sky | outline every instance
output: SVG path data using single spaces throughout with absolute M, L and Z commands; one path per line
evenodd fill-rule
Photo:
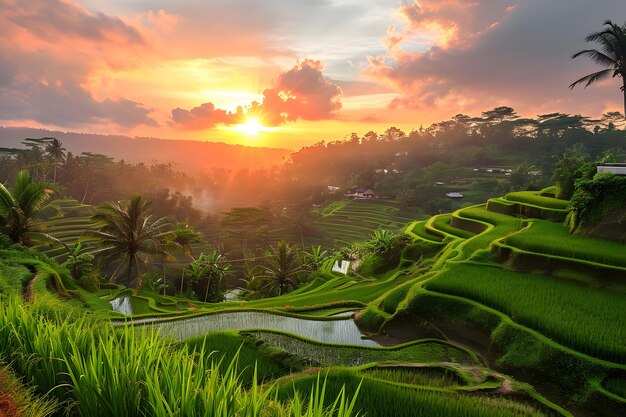
M 574 52 L 592 46 L 583 40 L 590 33 L 600 30 L 606 19 L 622 24 L 626 21 L 626 2 L 622 0 L 393 0 L 0 0 L 0 124 L 6 126 L 30 126 L 77 132 L 205 140 L 294 149 L 323 140 L 340 140 L 354 132 L 360 135 L 394 126 L 409 131 L 462 113 L 474 116 L 500 105 L 512 106 L 522 116 L 559 112 L 595 116 L 622 108 L 621 80 L 609 79 L 586 89 L 568 89 L 569 83 L 599 68 L 584 58 L 569 59 Z

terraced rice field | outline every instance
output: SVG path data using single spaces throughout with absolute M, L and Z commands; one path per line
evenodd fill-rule
M 625 245 L 613 241 L 591 238 L 574 234 L 573 236 L 564 225 L 536 219 L 530 225 L 519 232 L 509 236 L 505 240 L 505 244 L 530 252 L 582 260 L 626 268 L 626 250 Z
M 501 311 L 520 323 L 532 328 L 556 340 L 560 343 L 595 357 L 620 362 L 626 361 L 626 336 L 623 317 L 626 310 L 626 299 L 619 294 L 552 279 L 536 274 L 507 271 L 496 267 L 460 263 L 449 265 L 431 281 L 427 285 L 427 289 L 469 298 Z
M 95 210 L 93 206 L 80 204 L 77 200 L 55 200 L 55 204 L 59 209 L 61 214 L 43 222 L 43 228 L 44 232 L 49 234 L 71 247 L 80 241 L 85 249 L 93 247 L 93 240 L 83 237 L 84 231 L 97 229 L 98 225 L 91 220 L 91 216 L 94 214 Z M 58 262 L 64 262 L 67 256 L 67 252 L 65 248 L 45 243 L 35 246 L 35 249 L 45 254 Z
M 397 230 L 408 223 L 423 217 L 417 211 L 410 209 L 401 209 L 397 202 L 388 200 L 353 200 L 346 205 L 311 223 L 312 232 L 304 238 L 306 244 L 322 244 L 332 247 L 339 247 L 366 240 L 371 236 L 374 230 L 381 229 L 393 231 Z

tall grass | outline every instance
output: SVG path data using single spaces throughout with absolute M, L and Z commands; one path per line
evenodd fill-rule
M 426 286 L 430 290 L 463 296 L 499 310 L 512 317 L 515 321 L 535 329 L 564 345 L 599 358 L 624 363 L 626 359 L 626 333 L 624 329 L 624 311 L 626 311 L 626 298 L 618 294 L 582 286 L 569 282 L 554 280 L 537 274 L 513 272 L 498 268 L 467 264 L 450 264 Z
M 33 388 L 23 385 L 8 367 L 4 366 L 0 366 L 0 416 L 5 416 L 4 412 L 8 416 L 15 414 L 22 417 L 47 417 L 59 409 L 58 404 L 45 397 L 35 395 Z
M 517 248 L 528 251 L 591 261 L 611 265 L 626 267 L 626 244 L 608 240 L 586 237 L 579 235 L 570 235 L 567 228 L 561 224 L 538 220 L 534 220 L 531 226 L 506 238 L 505 243 Z
M 66 400 L 73 404 L 72 414 L 85 417 L 112 416 L 207 416 L 258 416 L 269 402 L 270 388 L 257 386 L 256 374 L 251 387 L 246 389 L 237 371 L 237 356 L 220 372 L 221 364 L 202 348 L 194 354 L 186 347 L 175 347 L 154 333 L 134 331 L 130 326 L 116 332 L 111 326 L 83 317 L 73 322 L 63 321 L 50 321 L 33 314 L 12 297 L 0 307 L 0 357 L 11 362 L 18 373 L 26 376 L 40 392 L 47 392 L 62 401 Z M 293 402 L 281 408 L 296 417 L 302 416 Z M 349 417 L 351 413 L 345 410 L 335 413 L 339 417 Z
M 236 352 L 238 352 L 237 371 L 242 381 L 247 384 L 252 382 L 256 372 L 256 377 L 263 380 L 285 375 L 289 372 L 289 367 L 282 364 L 279 360 L 277 352 L 269 352 L 260 350 L 258 346 L 250 346 L 253 340 L 249 337 L 241 336 L 237 331 L 222 331 L 220 332 L 213 332 L 206 335 L 185 341 L 184 344 L 188 346 L 193 353 L 203 351 L 210 354 L 212 360 L 218 362 L 220 366 L 220 370 L 225 372 Z M 271 356 L 272 353 L 277 355 Z
M 0 262 L 0 298 L 8 296 L 12 294 L 21 294 L 27 282 L 31 279 L 33 274 L 25 267 L 20 265 L 10 265 Z
M 326 393 L 332 398 L 336 398 L 337 394 L 343 390 L 349 393 L 359 391 L 354 407 L 361 410 L 368 417 L 524 417 L 539 417 L 547 415 L 532 406 L 501 398 L 488 398 L 483 396 L 406 387 L 388 383 L 362 376 L 348 369 L 335 368 L 325 372 L 326 376 Z M 314 375 L 289 380 L 278 387 L 278 398 L 286 399 L 292 397 L 294 389 L 298 392 L 305 393 L 310 392 L 312 386 L 317 385 L 318 377 Z

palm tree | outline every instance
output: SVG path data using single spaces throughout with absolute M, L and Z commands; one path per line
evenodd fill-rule
M 394 235 L 390 232 L 386 230 L 376 229 L 373 235 L 367 243 L 369 248 L 375 252 L 380 254 L 384 254 L 392 248 L 394 244 Z
M 224 257 L 217 251 L 213 250 L 205 259 L 206 272 L 205 277 L 207 280 L 206 284 L 204 301 L 207 302 L 210 294 L 211 298 L 211 301 L 222 301 L 224 296 L 220 294 L 220 286 L 223 279 L 230 275 L 232 266 L 224 261 Z
M 321 245 L 310 247 L 310 251 L 303 254 L 303 260 L 307 267 L 309 271 L 314 272 L 318 271 L 321 266 L 326 259 L 330 256 L 327 250 L 323 249 Z
M 583 55 L 587 56 L 593 61 L 607 68 L 585 76 L 572 83 L 569 87 L 572 89 L 578 84 L 585 83 L 585 88 L 590 85 L 606 78 L 609 76 L 622 78 L 622 83 L 621 90 L 624 96 L 624 113 L 626 118 L 626 24 L 622 26 L 615 24 L 610 19 L 603 24 L 607 27 L 602 31 L 594 33 L 586 37 L 586 42 L 596 42 L 600 44 L 600 50 L 596 49 L 588 49 L 580 51 L 573 55 L 572 59 Z
M 55 190 L 48 184 L 33 181 L 28 171 L 24 170 L 19 172 L 12 188 L 8 189 L 0 183 L 0 231 L 8 236 L 15 243 L 27 243 L 34 235 L 45 235 L 37 230 L 39 223 L 53 211 L 59 211 L 50 203 Z
M 190 244 L 200 242 L 200 234 L 187 224 L 183 225 L 178 223 L 173 231 L 172 240 L 174 243 L 179 245 L 179 252 L 181 252 L 185 255 L 191 257 L 192 253 L 192 248 Z M 185 274 L 185 270 L 183 267 L 181 279 L 181 294 L 183 291 Z M 163 258 L 163 274 L 166 278 L 166 268 L 167 258 Z
M 107 203 L 99 207 L 93 218 L 94 221 L 103 224 L 99 230 L 85 233 L 100 240 L 99 244 L 101 248 L 95 252 L 120 263 L 112 276 L 114 280 L 121 268 L 125 268 L 128 287 L 136 276 L 136 288 L 140 289 L 142 285 L 142 278 L 140 264 L 148 261 L 151 256 L 165 256 L 170 259 L 174 258 L 171 252 L 180 248 L 181 246 L 171 240 L 173 234 L 172 225 L 169 219 L 163 218 L 154 219 L 149 213 L 150 203 L 143 200 L 141 196 L 135 196 L 128 202 Z
M 46 145 L 45 151 L 46 155 L 52 159 L 54 163 L 54 167 L 53 182 L 56 182 L 57 167 L 59 162 L 65 158 L 66 154 L 66 149 L 62 145 L 62 144 L 59 140 L 55 138 L 51 138 L 51 139 Z
M 301 262 L 298 252 L 282 239 L 275 247 L 270 247 L 269 253 L 265 263 L 259 266 L 260 272 L 255 278 L 259 280 L 262 286 L 261 291 L 269 296 L 281 295 L 290 291 L 297 286 L 299 276 L 307 270 Z

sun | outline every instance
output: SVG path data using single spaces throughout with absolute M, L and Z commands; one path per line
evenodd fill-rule
M 264 130 L 264 126 L 260 123 L 258 119 L 254 117 L 248 117 L 244 123 L 237 126 L 237 129 L 243 133 L 249 136 L 256 136 Z

